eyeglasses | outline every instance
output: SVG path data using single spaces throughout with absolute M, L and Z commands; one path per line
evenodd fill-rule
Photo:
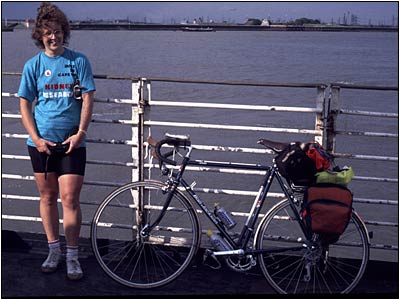
M 55 30 L 53 31 L 49 31 L 44 33 L 43 36 L 48 37 L 46 38 L 50 38 L 54 33 L 54 36 L 59 36 L 63 34 L 63 31 L 59 30 Z

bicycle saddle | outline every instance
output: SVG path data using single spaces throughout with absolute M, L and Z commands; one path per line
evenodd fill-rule
M 256 142 L 270 149 L 276 153 L 279 153 L 283 151 L 289 144 L 290 143 L 284 143 L 271 141 L 266 139 L 261 139 Z

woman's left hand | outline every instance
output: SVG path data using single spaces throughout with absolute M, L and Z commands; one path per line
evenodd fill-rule
M 76 134 L 71 136 L 65 140 L 62 144 L 68 144 L 69 142 L 69 148 L 66 152 L 65 154 L 69 154 L 73 150 L 80 147 L 84 139 L 84 134 L 82 131 L 78 131 Z

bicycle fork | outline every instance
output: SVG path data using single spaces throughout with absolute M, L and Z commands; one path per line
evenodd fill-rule
M 148 221 L 143 218 L 142 220 L 142 224 L 146 223 L 142 228 L 140 231 L 140 237 L 143 238 L 147 238 L 152 230 L 158 225 L 164 216 L 170 204 L 174 194 L 175 190 L 177 189 L 178 183 L 177 181 L 172 181 L 172 180 L 168 182 L 167 190 L 166 188 L 167 197 L 161 210 L 155 221 L 151 224 L 147 222 Z

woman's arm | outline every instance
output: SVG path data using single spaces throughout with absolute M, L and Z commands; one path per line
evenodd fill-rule
M 24 126 L 39 152 L 46 152 L 49 156 L 51 153 L 47 146 L 48 145 L 54 146 L 55 144 L 51 142 L 45 140 L 41 138 L 38 134 L 35 123 L 33 118 L 32 109 L 32 102 L 26 99 L 21 97 L 20 100 L 20 110 L 22 118 L 22 122 Z
M 67 154 L 71 152 L 74 149 L 79 147 L 83 141 L 84 137 L 87 133 L 88 128 L 92 118 L 93 107 L 94 97 L 94 91 L 90 91 L 90 92 L 82 94 L 82 105 L 80 121 L 79 127 L 79 131 L 74 135 L 67 139 L 64 143 L 70 143 L 70 147 L 66 153 Z

